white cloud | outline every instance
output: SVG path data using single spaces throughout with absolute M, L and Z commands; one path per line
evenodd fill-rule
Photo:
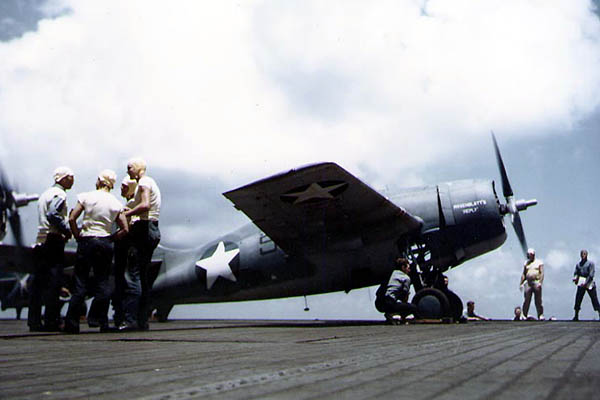
M 227 187 L 310 162 L 332 159 L 358 175 L 368 173 L 378 187 L 394 181 L 399 185 L 421 183 L 420 168 L 454 160 L 458 150 L 467 150 L 483 136 L 489 148 L 489 129 L 501 132 L 503 137 L 565 131 L 598 107 L 600 96 L 600 22 L 585 0 L 524 1 L 520 0 L 450 1 L 445 0 L 365 2 L 361 1 L 247 2 L 210 2 L 182 1 L 170 6 L 158 1 L 62 1 L 51 1 L 53 12 L 69 7 L 72 12 L 39 22 L 39 30 L 0 45 L 0 157 L 9 174 L 24 183 L 21 190 L 42 191 L 50 182 L 50 171 L 59 164 L 68 164 L 78 173 L 74 193 L 91 189 L 98 170 L 108 167 L 124 174 L 125 162 L 132 154 L 141 155 L 149 161 L 151 174 L 154 167 L 215 176 Z M 509 313 L 521 300 L 517 287 L 523 261 L 507 252 L 497 251 L 450 272 L 451 280 L 465 300 L 476 297 L 482 313 L 502 301 Z M 570 261 L 559 246 L 545 257 L 549 267 L 565 272 Z M 198 228 L 182 224 L 162 227 L 172 235 L 195 236 Z M 568 282 L 568 277 L 548 275 L 548 287 Z M 560 286 L 562 299 L 573 288 Z M 202 237 L 209 235 L 209 227 L 203 227 Z
M 450 156 L 456 148 L 470 145 L 472 137 L 488 134 L 491 127 L 508 135 L 569 126 L 597 106 L 600 83 L 600 25 L 585 1 L 555 1 L 548 3 L 513 1 L 429 1 L 383 2 L 375 5 L 362 2 L 243 3 L 227 2 L 179 2 L 176 7 L 165 7 L 162 2 L 64 1 L 73 12 L 39 24 L 39 30 L 0 46 L 0 129 L 5 158 L 34 166 L 33 176 L 39 176 L 58 164 L 67 163 L 88 175 L 107 165 L 117 169 L 132 153 L 144 155 L 152 165 L 208 171 L 236 184 L 297 165 L 320 160 L 335 160 L 357 173 L 363 164 L 383 176 L 392 176 L 409 166 L 422 166 Z M 53 152 L 49 155 L 45 143 L 52 143 Z
M 572 253 L 566 251 L 562 249 L 551 249 L 548 253 L 544 261 L 545 267 L 555 269 L 572 269 L 572 267 L 575 263 Z

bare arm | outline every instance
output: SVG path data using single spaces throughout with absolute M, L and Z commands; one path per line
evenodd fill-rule
M 544 278 L 544 265 L 542 264 L 541 263 L 539 268 L 540 272 L 540 279 L 539 277 L 540 286 L 543 282 Z
M 76 240 L 79 240 L 80 236 L 80 229 L 77 224 L 77 220 L 79 216 L 80 216 L 84 209 L 80 202 L 78 202 L 73 210 L 70 212 L 68 220 L 71 231 Z
M 140 186 L 139 185 L 138 189 L 141 195 L 141 200 L 139 204 L 132 209 L 125 212 L 125 217 L 128 218 L 134 215 L 140 215 L 146 212 L 150 209 L 150 190 L 148 187 Z
M 120 229 L 116 232 L 115 237 L 120 238 L 125 235 L 129 232 L 129 227 L 127 219 L 124 212 L 120 212 L 117 217 L 116 222 Z

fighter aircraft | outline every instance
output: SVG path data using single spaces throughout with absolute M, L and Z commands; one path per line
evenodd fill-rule
M 179 304 L 238 301 L 281 298 L 350 290 L 379 284 L 387 279 L 394 267 L 394 260 L 400 256 L 407 257 L 419 266 L 414 280 L 417 291 L 412 300 L 424 317 L 457 319 L 463 311 L 461 299 L 442 285 L 442 273 L 502 245 L 507 238 L 503 217 L 509 215 L 525 253 L 527 246 L 519 212 L 537 204 L 537 200 L 515 200 L 496 140 L 492 135 L 506 204 L 500 203 L 493 180 L 462 180 L 403 190 L 396 194 L 385 197 L 335 163 L 327 162 L 305 166 L 262 179 L 242 187 L 226 192 L 224 196 L 251 219 L 252 223 L 197 248 L 182 250 L 159 246 L 153 257 L 151 298 L 160 320 L 166 320 L 173 306 Z

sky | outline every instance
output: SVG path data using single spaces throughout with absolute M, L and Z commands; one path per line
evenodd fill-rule
M 50 185 L 53 168 L 68 164 L 77 175 L 68 199 L 74 205 L 76 193 L 92 190 L 98 170 L 111 167 L 123 177 L 128 158 L 142 155 L 163 193 L 161 229 L 165 246 L 195 247 L 250 222 L 220 194 L 266 176 L 318 161 L 334 161 L 377 190 L 390 194 L 398 188 L 472 178 L 499 180 L 489 131 L 495 131 L 516 198 L 538 198 L 539 204 L 521 214 L 528 241 L 545 263 L 544 301 L 546 317 L 571 318 L 575 289 L 570 279 L 581 248 L 588 248 L 591 260 L 600 257 L 600 214 L 597 210 L 600 137 L 600 20 L 597 0 L 468 0 L 340 1 L 178 1 L 167 7 L 161 1 L 4 0 L 0 6 L 0 163 L 19 191 L 41 193 Z M 475 300 L 477 312 L 492 318 L 511 318 L 513 307 L 523 302 L 519 286 L 523 257 L 512 229 L 503 247 L 449 271 L 450 287 L 466 301 Z M 175 307 L 172 318 L 280 318 L 377 319 L 373 288 L 308 297 L 309 313 L 304 311 L 304 298 Z M 21 210 L 28 242 L 34 241 L 37 217 L 34 205 Z M 580 316 L 595 317 L 587 297 Z

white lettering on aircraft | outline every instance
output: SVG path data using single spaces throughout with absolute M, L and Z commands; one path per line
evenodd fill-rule
M 483 199 L 479 200 L 478 200 L 470 202 L 461 203 L 453 205 L 454 210 L 461 210 L 464 216 L 465 215 L 472 214 L 476 213 L 479 209 L 480 206 L 485 206 L 487 203 L 487 201 Z

